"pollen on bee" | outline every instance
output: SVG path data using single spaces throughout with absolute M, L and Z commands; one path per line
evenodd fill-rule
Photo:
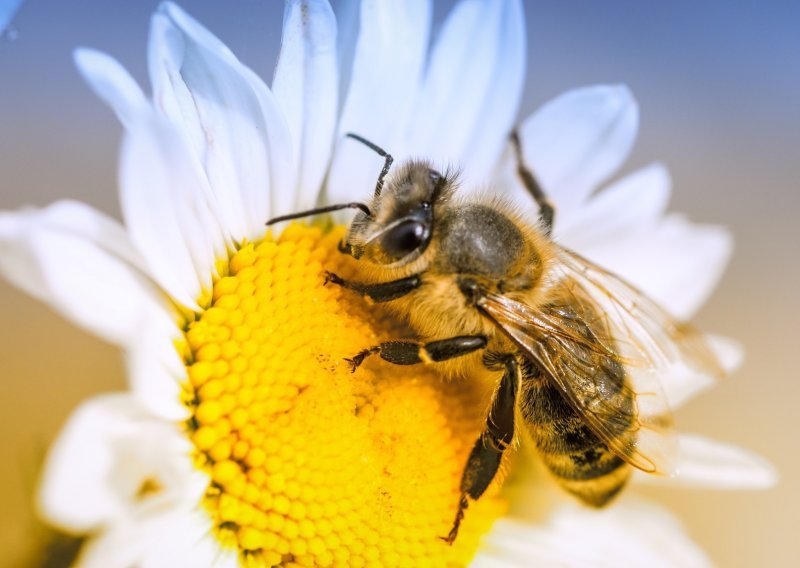
M 357 276 L 358 264 L 336 250 L 344 229 L 327 230 L 293 223 L 275 240 L 268 234 L 262 241 L 243 245 L 230 259 L 211 292 L 208 307 L 186 326 L 187 406 L 192 412 L 186 431 L 194 445 L 197 464 L 209 477 L 204 503 L 222 545 L 237 549 L 243 566 L 267 566 L 290 562 L 311 566 L 417 565 L 422 566 L 464 565 L 474 556 L 480 536 L 505 509 L 495 487 L 473 506 L 453 547 L 438 538 L 449 531 L 460 495 L 459 486 L 463 467 L 484 418 L 486 395 L 482 386 L 440 379 L 433 366 L 399 367 L 377 360 L 351 373 L 344 359 L 393 336 L 398 326 L 378 309 L 345 289 L 323 285 L 325 270 L 349 277 Z

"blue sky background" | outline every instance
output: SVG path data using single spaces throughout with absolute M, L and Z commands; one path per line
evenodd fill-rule
M 734 378 L 678 414 L 680 426 L 752 447 L 780 466 L 784 480 L 779 488 L 763 495 L 647 490 L 648 496 L 674 507 L 693 535 L 722 566 L 779 565 L 788 560 L 800 519 L 800 460 L 796 438 L 800 377 L 797 368 L 800 262 L 800 1 L 669 1 L 525 1 L 529 44 L 528 79 L 520 117 L 566 89 L 594 83 L 627 83 L 641 104 L 641 135 L 626 172 L 656 159 L 668 164 L 675 184 L 671 209 L 687 212 L 693 219 L 730 226 L 737 243 L 735 257 L 718 292 L 698 316 L 702 326 L 737 338 L 748 347 L 748 362 Z M 98 0 L 26 0 L 0 42 L 0 209 L 44 204 L 69 195 L 116 215 L 116 160 L 120 129 L 113 116 L 86 88 L 73 68 L 71 51 L 81 44 L 114 54 L 144 84 L 148 18 L 157 3 Z M 0 464 L 0 482 L 8 505 L 0 514 L 0 546 L 19 546 L 29 527 L 23 520 L 36 457 L 73 407 L 89 394 L 122 387 L 124 374 L 116 351 L 77 331 L 5 283 L 0 282 L 0 312 L 10 325 L 0 326 L 0 379 L 12 409 L 0 414 L 0 430 L 11 455 L 20 455 L 19 463 Z M 215 1 L 192 0 L 180 4 L 225 41 L 238 56 L 264 77 L 270 78 L 280 42 L 282 2 L 261 0 Z M 452 2 L 436 2 L 436 13 L 440 21 Z

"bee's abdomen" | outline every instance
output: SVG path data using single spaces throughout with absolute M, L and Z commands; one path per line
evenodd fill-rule
M 520 407 L 526 425 L 535 443 L 543 461 L 563 488 L 578 497 L 587 504 L 598 507 L 603 506 L 621 490 L 630 476 L 630 467 L 590 430 L 583 420 L 569 405 L 555 386 L 547 379 L 528 368 L 531 372 L 522 383 Z M 619 427 L 619 431 L 614 433 L 620 437 L 633 435 L 628 429 Z

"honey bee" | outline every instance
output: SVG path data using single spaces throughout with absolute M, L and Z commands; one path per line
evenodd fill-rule
M 381 148 L 356 134 L 347 134 L 385 158 L 370 204 L 346 203 L 275 218 L 271 223 L 346 208 L 359 208 L 339 249 L 364 263 L 369 282 L 353 282 L 328 272 L 326 281 L 385 305 L 404 318 L 420 340 L 391 340 L 366 349 L 347 360 L 354 371 L 373 354 L 394 365 L 436 363 L 447 374 L 464 377 L 483 367 L 500 375 L 485 422 L 463 469 L 457 513 L 445 541 L 452 545 L 470 501 L 479 499 L 497 474 L 504 452 L 513 441 L 518 428 L 528 431 L 544 463 L 562 487 L 590 506 L 603 507 L 623 488 L 634 467 L 649 473 L 671 474 L 676 444 L 671 415 L 658 381 L 659 371 L 677 362 L 718 377 L 724 373 L 705 336 L 687 324 L 674 320 L 665 310 L 628 283 L 551 239 L 554 209 L 531 171 L 525 166 L 517 132 L 511 135 L 519 177 L 540 207 L 539 222 L 527 221 L 508 203 L 496 197 L 470 198 L 458 196 L 456 174 L 441 173 L 425 160 L 409 160 L 388 175 L 394 159 Z

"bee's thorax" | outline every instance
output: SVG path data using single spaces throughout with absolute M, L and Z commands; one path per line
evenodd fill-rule
M 532 290 L 540 279 L 542 264 L 539 248 L 524 232 L 525 228 L 515 221 L 500 208 L 489 205 L 473 203 L 447 209 L 439 215 L 434 237 L 437 242 L 438 251 L 431 267 L 437 273 L 454 275 L 459 281 L 474 282 L 483 292 L 504 293 Z

